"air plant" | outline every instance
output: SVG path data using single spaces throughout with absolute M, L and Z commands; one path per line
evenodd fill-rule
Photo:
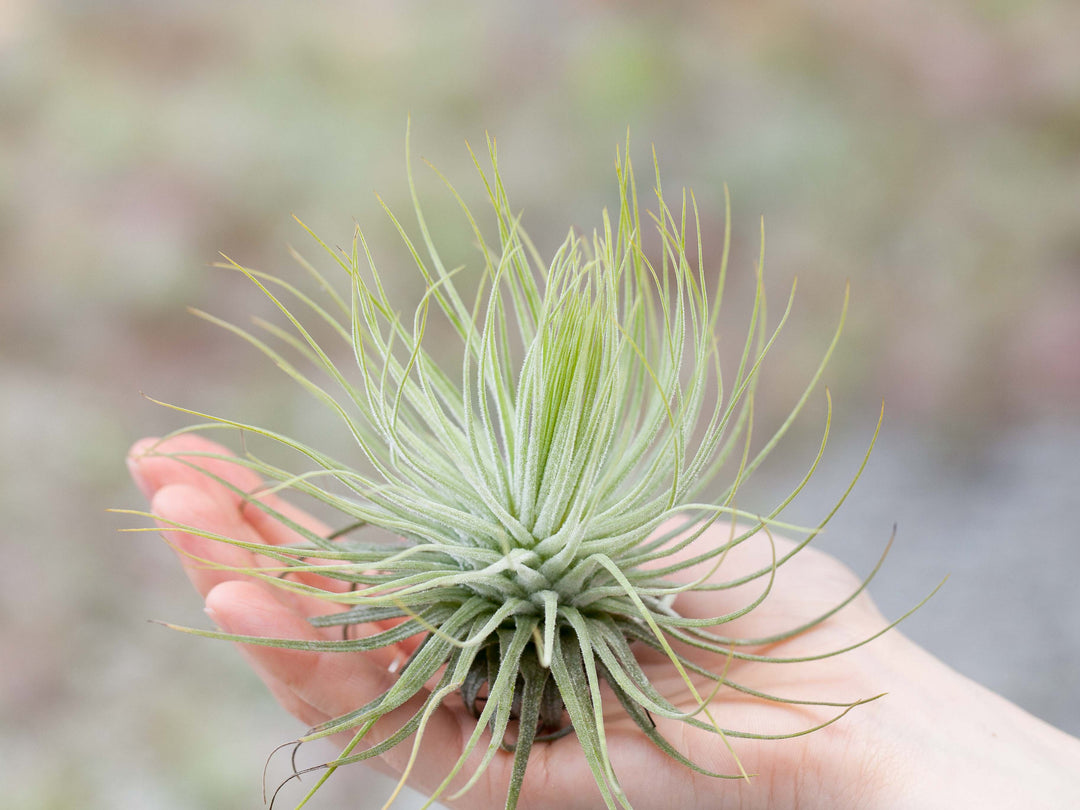
M 325 538 L 298 525 L 252 493 L 237 493 L 305 537 L 299 546 L 263 546 L 184 527 L 187 531 L 254 550 L 278 564 L 243 572 L 276 586 L 324 598 L 329 609 L 312 624 L 343 627 L 342 639 L 316 642 L 241 636 L 189 628 L 198 635 L 300 650 L 372 651 L 418 635 L 422 639 L 390 688 L 366 705 L 308 730 L 296 743 L 352 731 L 352 741 L 322 771 L 308 799 L 335 769 L 411 742 L 414 753 L 432 712 L 456 693 L 477 722 L 459 760 L 431 800 L 441 795 L 477 749 L 484 753 L 461 793 L 475 783 L 501 749 L 513 753 L 506 808 L 516 807 L 532 750 L 573 732 L 607 807 L 630 807 L 608 756 L 601 692 L 602 681 L 651 743 L 690 770 L 723 778 L 746 777 L 729 739 L 783 737 L 727 727 L 709 704 L 719 689 L 732 689 L 770 701 L 806 703 L 760 692 L 674 649 L 695 648 L 716 654 L 718 660 L 786 661 L 746 650 L 754 645 L 786 640 L 827 619 L 866 586 L 812 622 L 763 639 L 723 636 L 717 628 L 756 609 L 769 595 L 776 571 L 816 536 L 835 509 L 790 551 L 732 582 L 720 579 L 726 554 L 758 532 L 798 530 L 778 517 L 815 472 L 820 451 L 796 489 L 778 505 L 760 513 L 740 510 L 735 496 L 785 433 L 815 388 L 839 338 L 844 316 L 800 398 L 774 435 L 752 452 L 753 405 L 760 369 L 791 309 L 795 286 L 777 326 L 767 327 L 761 259 L 757 264 L 754 302 L 733 374 L 722 374 L 715 335 L 728 261 L 731 224 L 729 199 L 719 268 L 706 273 L 697 200 L 685 191 L 674 209 L 664 197 L 657 169 L 655 210 L 644 217 L 628 152 L 616 151 L 619 210 L 588 238 L 572 230 L 548 261 L 527 237 L 502 185 L 494 142 L 489 140 L 490 175 L 472 155 L 489 198 L 498 239 L 491 240 L 452 185 L 437 171 L 463 212 L 483 262 L 479 288 L 467 293 L 442 259 L 426 222 L 407 159 L 418 240 L 384 204 L 426 286 L 410 320 L 399 317 L 359 228 L 348 251 L 323 247 L 341 270 L 338 284 L 301 258 L 316 292 L 232 262 L 281 312 L 284 326 L 259 321 L 263 335 L 200 313 L 255 346 L 342 422 L 353 442 L 333 455 L 264 427 L 181 409 L 208 421 L 184 430 L 227 428 L 272 440 L 298 452 L 311 467 L 297 474 L 249 453 L 235 459 L 285 490 L 313 498 L 340 513 L 343 530 Z M 653 718 L 669 718 L 712 733 L 732 752 L 732 773 L 713 773 L 690 761 L 660 734 Z M 695 619 L 680 615 L 676 596 L 759 581 L 760 595 L 726 615 Z M 438 367 L 423 339 L 434 307 L 462 348 L 458 374 Z M 665 655 L 691 698 L 681 708 L 652 684 L 637 659 L 641 650 Z M 427 689 L 423 707 L 381 743 L 366 744 L 373 725 Z M 697 551 L 696 540 L 719 521 L 728 541 Z M 288 575 L 310 571 L 350 587 L 324 589 Z M 731 480 L 713 499 L 700 496 L 721 469 L 734 469 Z M 395 542 L 364 540 L 366 526 L 390 531 Z M 642 245 L 646 225 L 659 237 L 653 259 Z M 819 704 L 837 707 L 826 726 L 863 701 Z M 393 619 L 398 623 L 370 635 L 370 623 Z M 330 357 L 345 346 L 353 357 L 347 365 Z M 311 324 L 341 343 L 333 350 Z

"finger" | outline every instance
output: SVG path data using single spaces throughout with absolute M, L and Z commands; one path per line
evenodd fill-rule
M 146 497 L 150 500 L 157 491 L 168 485 L 185 483 L 202 488 L 224 502 L 237 506 L 242 499 L 240 492 L 252 492 L 261 485 L 261 480 L 255 472 L 227 458 L 233 455 L 228 449 L 203 437 L 192 434 L 184 434 L 164 440 L 151 437 L 136 442 L 128 453 L 127 462 L 132 478 Z M 221 479 L 239 491 L 234 491 L 211 476 Z
M 233 454 L 227 448 L 197 435 L 185 434 L 162 440 L 151 437 L 136 442 L 128 453 L 127 462 L 133 478 L 144 494 L 150 499 L 163 486 L 176 483 L 187 483 L 221 495 L 224 499 L 240 508 L 245 519 L 271 544 L 280 545 L 303 543 L 305 536 L 281 522 L 273 513 L 280 515 L 311 533 L 326 537 L 330 530 L 320 521 L 274 494 L 259 495 L 263 481 L 253 470 L 229 459 Z M 248 493 L 265 506 L 263 510 L 240 493 Z M 234 491 L 214 478 L 218 478 L 240 491 Z
M 314 652 L 241 644 L 241 650 L 260 673 L 281 683 L 306 702 L 328 716 L 337 716 L 366 703 L 393 683 L 394 677 L 389 671 L 392 662 L 400 651 L 393 646 L 368 652 Z M 321 637 L 304 616 L 279 600 L 275 591 L 264 584 L 248 581 L 233 581 L 220 584 L 207 595 L 206 605 L 208 613 L 224 631 L 241 635 L 318 641 Z
M 304 544 L 308 538 L 280 521 L 274 512 L 312 533 L 324 536 L 330 532 L 321 522 L 275 495 L 255 496 L 268 508 L 265 512 L 240 493 L 257 493 L 263 482 L 255 472 L 239 464 L 217 456 L 232 456 L 229 450 L 200 436 L 185 434 L 165 440 L 146 438 L 136 443 L 128 454 L 127 461 L 132 476 L 142 492 L 151 500 L 164 488 L 174 485 L 186 485 L 200 490 L 224 508 L 237 509 L 250 528 L 243 530 L 244 538 L 225 531 L 218 532 L 227 536 L 270 545 Z M 329 591 L 340 592 L 348 589 L 348 583 L 329 578 L 301 574 L 296 577 L 307 584 Z M 194 577 L 207 580 L 209 587 L 225 578 L 220 574 L 215 577 Z M 247 565 L 260 562 L 260 558 L 245 559 Z M 265 565 L 277 565 L 271 560 L 262 560 Z M 204 543 L 197 543 L 204 551 L 210 548 Z M 232 561 L 237 555 L 225 554 Z M 230 525 L 239 526 L 235 521 L 227 521 Z M 318 612 L 327 612 L 325 606 Z
M 300 546 L 311 545 L 313 537 L 327 537 L 331 532 L 326 525 L 303 510 L 285 501 L 275 494 L 260 495 L 256 493 L 253 498 L 243 504 L 240 511 L 246 521 L 263 539 L 266 544 L 284 546 Z M 353 588 L 352 583 L 338 578 L 303 572 L 289 574 L 291 579 L 331 593 L 343 593 Z M 310 565 L 330 565 L 341 564 L 340 560 L 329 559 L 316 556 L 297 557 L 302 563 Z
M 283 545 L 303 544 L 308 539 L 253 503 L 248 502 L 243 511 L 248 521 L 272 544 Z M 290 520 L 323 537 L 330 535 L 330 530 L 320 521 L 274 495 L 257 499 Z M 333 593 L 342 593 L 357 589 L 356 585 L 347 581 L 311 573 L 288 574 L 291 579 Z M 351 638 L 391 628 L 409 619 L 404 618 L 388 619 L 357 625 L 349 625 L 345 631 Z M 350 608 L 349 604 L 323 603 L 319 614 L 344 611 Z M 400 642 L 400 646 L 408 655 L 419 645 L 420 636 L 414 636 Z M 332 565 L 341 561 L 316 557 L 304 558 L 305 563 L 317 565 Z M 328 635 L 331 628 L 326 628 Z
M 172 483 L 158 489 L 151 502 L 151 510 L 157 518 L 163 536 L 177 552 L 181 563 L 191 582 L 204 598 L 214 586 L 243 575 L 239 571 L 255 567 L 255 558 L 252 551 L 176 527 L 185 526 L 245 542 L 259 543 L 259 539 L 251 527 L 245 523 L 236 509 L 222 504 L 221 499 L 202 487 L 184 483 Z M 215 564 L 226 568 L 215 568 Z
M 391 670 L 403 660 L 406 652 L 397 645 L 367 652 L 311 652 L 240 643 L 241 652 L 286 708 L 310 725 L 348 713 L 372 701 L 392 686 L 397 679 Z M 207 596 L 207 612 L 223 631 L 240 635 L 317 641 L 320 637 L 301 615 L 276 599 L 273 591 L 264 584 L 231 580 L 215 587 Z M 461 748 L 462 734 L 456 717 L 448 708 L 440 708 L 432 716 L 425 731 L 422 754 L 435 773 L 441 773 L 452 764 Z M 365 738 L 372 744 L 384 739 L 421 708 L 428 695 L 423 689 L 417 696 L 379 722 Z M 409 754 L 409 745 L 394 748 L 384 759 L 392 769 L 403 769 Z
M 152 508 L 164 537 L 177 552 L 185 571 L 197 590 L 204 598 L 217 584 L 247 577 L 247 572 L 253 569 L 280 566 L 279 562 L 256 554 L 249 550 L 225 541 L 203 536 L 199 531 L 246 543 L 264 544 L 262 536 L 243 519 L 236 508 L 202 487 L 183 483 L 166 485 L 153 496 Z M 318 598 L 284 589 L 278 590 L 279 598 L 307 616 L 326 613 L 337 608 Z M 325 632 L 326 637 L 332 637 L 329 627 Z M 181 527 L 189 527 L 195 531 L 186 531 Z
M 275 494 L 260 494 L 255 490 L 254 497 L 241 506 L 241 511 L 245 519 L 265 538 L 266 542 L 275 545 L 300 545 L 309 541 L 311 535 L 326 537 L 332 532 L 324 523 L 301 509 L 289 503 Z M 301 532 L 284 522 L 281 518 L 300 527 Z

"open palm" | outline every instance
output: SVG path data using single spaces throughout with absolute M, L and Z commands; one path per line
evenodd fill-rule
M 694 773 L 657 750 L 612 698 L 605 719 L 610 758 L 628 799 L 638 810 L 675 807 L 835 807 L 855 783 L 868 795 L 890 783 L 889 745 L 866 732 L 892 711 L 885 702 L 856 707 L 855 714 L 809 735 L 780 740 L 722 738 L 679 722 L 658 718 L 659 729 L 677 749 L 710 771 L 751 774 L 748 780 L 720 780 Z M 131 474 L 146 496 L 216 624 L 227 633 L 311 640 L 340 637 L 340 628 L 314 628 L 306 619 L 337 609 L 325 600 L 280 589 L 229 570 L 254 567 L 262 562 L 249 551 L 170 527 L 181 524 L 248 542 L 282 545 L 302 542 L 294 532 L 217 481 L 216 476 L 243 492 L 256 492 L 263 483 L 247 468 L 205 455 L 228 452 L 201 437 L 187 435 L 160 442 L 149 438 L 136 444 L 129 455 Z M 921 653 L 893 631 L 882 639 L 834 658 L 794 663 L 760 663 L 684 649 L 681 653 L 753 690 L 794 700 L 835 704 L 779 703 L 725 687 L 714 697 L 708 710 L 720 726 L 765 735 L 787 735 L 817 726 L 844 712 L 843 706 L 904 685 L 889 661 Z M 418 637 L 366 653 L 319 653 L 241 644 L 241 650 L 280 703 L 311 727 L 368 703 L 394 683 L 395 672 L 419 641 Z M 836 560 L 807 547 L 777 570 L 774 588 L 759 608 L 723 627 L 726 635 L 749 639 L 766 637 L 806 623 L 842 602 L 860 586 L 858 580 Z M 519 807 L 592 808 L 601 801 L 585 758 L 572 735 L 533 748 Z M 748 650 L 782 658 L 811 657 L 853 645 L 879 632 L 886 624 L 864 593 L 841 611 L 793 638 Z M 440 708 L 429 722 L 410 781 L 420 791 L 433 791 L 456 760 L 476 724 L 456 695 Z M 758 581 L 729 590 L 686 593 L 676 603 L 682 616 L 716 616 L 748 603 L 765 587 Z M 774 549 L 781 555 L 791 543 L 762 534 L 732 550 L 721 566 L 724 581 L 769 565 Z M 638 657 L 651 682 L 675 704 L 690 710 L 698 704 L 665 655 L 642 647 Z M 513 756 L 498 755 L 480 783 L 458 801 L 465 808 L 503 807 Z M 379 742 L 418 710 L 422 695 L 381 720 L 366 740 Z M 330 530 L 283 500 L 270 495 L 274 509 L 312 531 L 327 535 Z M 397 775 L 406 768 L 410 745 L 394 748 L 371 763 Z M 697 543 L 723 543 L 725 528 L 716 526 Z M 321 587 L 342 589 L 344 583 L 322 577 L 314 579 Z M 223 569 L 205 565 L 204 559 L 223 564 Z M 186 464 L 176 458 L 191 452 Z M 698 686 L 707 695 L 710 683 Z

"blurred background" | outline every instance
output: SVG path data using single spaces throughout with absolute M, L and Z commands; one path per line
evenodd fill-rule
M 746 303 L 764 215 L 773 318 L 797 274 L 796 312 L 763 380 L 762 421 L 776 420 L 797 395 L 832 333 L 847 280 L 853 295 L 846 336 L 826 377 L 834 399 L 833 439 L 814 488 L 795 504 L 792 518 L 814 521 L 842 490 L 860 459 L 884 398 L 887 422 L 866 473 L 820 544 L 865 573 L 898 523 L 897 545 L 872 593 L 887 614 L 898 615 L 950 573 L 949 583 L 903 630 L 954 667 L 1070 733 L 1080 734 L 1080 588 L 1080 98 L 1080 5 L 1068 0 L 757 0 L 663 3 L 341 2 L 290 4 L 0 0 L 0 544 L 0 805 L 16 809 L 259 807 L 258 772 L 271 748 L 299 732 L 229 648 L 172 634 L 147 618 L 203 625 L 206 619 L 167 548 L 152 534 L 117 534 L 134 523 L 104 509 L 141 506 L 122 461 L 131 441 L 180 427 L 186 420 L 141 395 L 318 436 L 323 413 L 243 343 L 186 313 L 189 304 L 238 321 L 266 309 L 254 288 L 211 265 L 220 250 L 250 266 L 299 278 L 287 244 L 328 268 L 328 261 L 290 217 L 294 212 L 332 244 L 345 244 L 361 222 L 405 310 L 419 288 L 373 191 L 410 222 L 404 167 L 404 130 L 411 112 L 415 154 L 432 160 L 478 208 L 484 194 L 464 146 L 497 135 L 504 180 L 541 250 L 557 245 L 570 225 L 591 231 L 602 207 L 616 205 L 613 162 L 628 127 L 644 187 L 653 143 L 669 190 L 691 184 L 702 207 L 707 261 L 720 254 L 725 181 L 733 198 L 732 297 Z M 766 504 L 798 479 L 814 451 L 825 407 L 818 394 L 799 428 L 743 499 Z M 431 219 L 452 255 L 471 256 L 464 224 L 436 177 L 416 164 Z M 366 771 L 338 773 L 316 806 L 369 806 Z M 747 310 L 732 304 L 721 337 L 738 335 Z

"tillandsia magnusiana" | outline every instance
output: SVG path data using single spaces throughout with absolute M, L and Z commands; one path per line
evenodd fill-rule
M 200 313 L 253 345 L 311 394 L 346 428 L 353 442 L 332 455 L 270 429 L 183 409 L 207 421 L 180 432 L 225 428 L 280 443 L 306 459 L 304 472 L 288 471 L 250 452 L 229 459 L 276 483 L 257 493 L 218 479 L 241 499 L 297 533 L 298 545 L 264 545 L 184 526 L 183 530 L 257 553 L 268 563 L 241 573 L 326 602 L 326 612 L 309 620 L 319 628 L 342 628 L 314 642 L 185 629 L 198 635 L 299 650 L 369 652 L 413 638 L 412 652 L 387 691 L 352 711 L 309 729 L 296 743 L 351 733 L 340 756 L 313 769 L 321 775 L 301 806 L 337 767 L 411 744 L 414 757 L 429 721 L 442 704 L 459 700 L 476 721 L 459 758 L 432 797 L 469 790 L 496 758 L 511 757 L 505 807 L 516 807 L 532 753 L 573 733 L 607 807 L 631 807 L 609 755 L 610 708 L 620 710 L 648 741 L 687 769 L 719 778 L 748 778 L 733 738 L 776 739 L 819 730 L 873 696 L 838 703 L 775 695 L 738 677 L 740 663 L 783 664 L 829 658 L 860 646 L 895 624 L 829 649 L 795 657 L 769 654 L 772 648 L 819 625 L 861 594 L 872 575 L 816 617 L 759 638 L 722 633 L 723 625 L 750 614 L 768 599 L 779 571 L 818 534 L 840 503 L 817 526 L 799 529 L 779 517 L 811 478 L 826 441 L 792 494 L 762 513 L 740 510 L 735 495 L 780 440 L 815 388 L 840 335 L 840 325 L 790 414 L 759 448 L 750 440 L 759 370 L 790 310 L 795 288 L 777 327 L 766 326 L 761 259 L 757 262 L 755 296 L 733 374 L 722 375 L 715 336 L 729 254 L 730 202 L 718 269 L 706 274 L 696 200 L 684 191 L 676 209 L 665 200 L 656 171 L 655 210 L 643 217 L 628 152 L 616 151 L 619 211 L 587 239 L 572 230 L 548 262 L 524 233 L 502 183 L 493 140 L 489 142 L 490 174 L 472 156 L 490 199 L 497 239 L 492 240 L 445 177 L 479 248 L 482 270 L 478 288 L 467 293 L 439 256 L 406 161 L 419 240 L 386 208 L 427 288 L 410 319 L 398 316 L 359 228 L 348 251 L 323 247 L 339 265 L 340 285 L 300 258 L 316 289 L 312 294 L 283 280 L 229 261 L 277 306 L 284 326 L 259 322 L 263 335 Z M 747 699 L 829 712 L 789 732 L 727 727 L 715 696 L 723 690 Z M 329 535 L 304 528 L 264 496 L 282 490 L 307 496 L 340 512 L 342 529 Z M 731 768 L 716 773 L 691 760 L 663 732 L 680 724 L 714 736 Z M 423 338 L 434 309 L 462 348 L 459 374 L 438 367 Z M 720 616 L 681 611 L 689 594 L 749 588 L 752 594 Z M 766 538 L 771 552 L 761 564 L 725 579 L 725 560 L 751 538 Z M 416 708 L 398 727 L 372 737 L 375 724 L 408 704 Z M 716 498 L 699 497 L 721 468 L 734 472 Z M 776 528 L 804 537 L 792 546 L 773 543 Z M 652 259 L 643 245 L 643 224 L 659 237 Z M 396 540 L 376 543 L 363 535 L 373 527 L 390 532 Z M 347 365 L 330 357 L 344 347 L 352 358 Z M 175 458 L 197 467 L 189 452 Z

